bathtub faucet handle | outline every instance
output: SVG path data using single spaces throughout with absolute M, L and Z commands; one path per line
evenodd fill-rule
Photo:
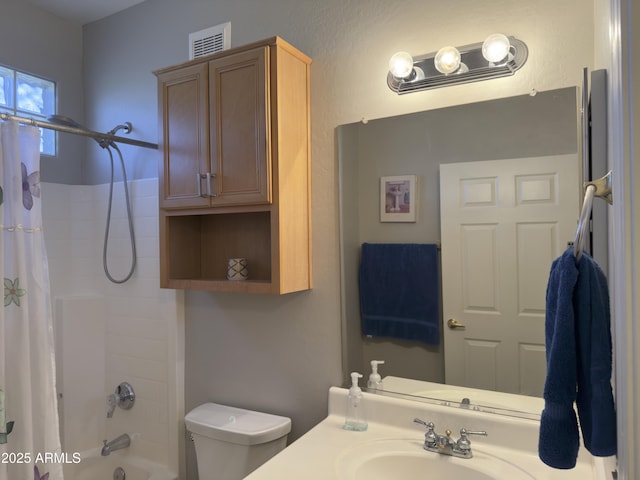
M 112 418 L 116 405 L 125 410 L 131 409 L 135 402 L 135 393 L 132 386 L 128 382 L 123 382 L 118 385 L 114 393 L 107 396 L 107 418 Z
M 112 418 L 115 408 L 117 404 L 117 399 L 115 394 L 111 394 L 106 397 L 107 409 L 107 418 Z

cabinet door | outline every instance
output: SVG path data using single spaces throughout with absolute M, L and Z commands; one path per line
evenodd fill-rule
M 212 206 L 221 205 L 263 204 L 271 202 L 271 163 L 269 107 L 269 52 L 266 46 L 214 60 L 209 63 L 211 168 L 213 191 Z
M 206 63 L 183 68 L 159 76 L 159 106 L 162 110 L 160 116 L 161 143 L 160 148 L 164 156 L 159 172 L 160 193 L 159 198 L 160 207 L 164 208 L 209 207 L 209 199 L 206 195 L 207 191 L 206 178 L 198 179 L 199 175 L 205 176 L 209 169 L 208 116 L 208 67 Z

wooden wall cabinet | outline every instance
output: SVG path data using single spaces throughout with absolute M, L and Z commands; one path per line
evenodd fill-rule
M 309 110 L 309 58 L 278 37 L 236 48 L 154 72 L 158 78 L 160 147 L 164 155 L 159 170 L 160 242 L 160 265 L 161 287 L 171 288 L 282 294 L 311 288 L 310 145 Z M 250 278 L 245 281 L 226 281 L 227 258 L 247 257 Z

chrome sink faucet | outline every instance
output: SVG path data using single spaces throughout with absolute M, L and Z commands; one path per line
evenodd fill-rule
M 427 430 L 423 447 L 426 450 L 442 454 L 468 459 L 473 457 L 470 440 L 467 435 L 476 435 L 487 436 L 487 431 L 469 431 L 464 428 L 460 428 L 460 438 L 455 442 L 451 437 L 451 430 L 446 430 L 445 435 L 435 433 L 435 425 L 431 422 L 425 422 L 421 419 L 415 418 L 413 422 L 425 426 Z

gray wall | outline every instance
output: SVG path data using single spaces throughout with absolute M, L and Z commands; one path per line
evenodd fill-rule
M 312 109 L 312 182 L 314 289 L 308 292 L 272 297 L 186 292 L 186 409 L 209 400 L 283 414 L 293 418 L 293 440 L 308 430 L 326 415 L 328 386 L 342 383 L 338 212 L 336 134 L 337 125 L 455 105 L 579 85 L 583 67 L 594 65 L 593 8 L 581 0 L 523 2 L 519 0 L 458 1 L 408 0 L 397 2 L 382 0 L 151 0 L 81 28 L 23 6 L 23 0 L 0 0 L 12 8 L 11 15 L 0 15 L 0 60 L 18 66 L 22 62 L 64 80 L 65 94 L 61 90 L 60 111 L 85 122 L 92 129 L 104 131 L 125 120 L 133 122 L 135 138 L 157 141 L 157 114 L 156 85 L 152 70 L 187 60 L 188 33 L 231 20 L 233 45 L 238 45 L 274 35 L 282 36 L 313 58 L 311 71 Z M 385 81 L 388 59 L 395 51 L 406 50 L 417 55 L 433 51 L 446 44 L 463 45 L 481 40 L 494 31 L 504 31 L 528 42 L 529 60 L 513 77 L 399 96 L 387 89 Z M 103 184 L 109 176 L 105 153 L 83 139 L 70 156 L 64 155 L 53 163 L 55 170 L 43 170 L 43 180 L 62 183 Z M 130 178 L 156 177 L 159 152 L 123 146 Z M 429 20 L 455 14 L 455 23 Z
M 0 63 L 29 73 L 56 81 L 58 90 L 59 110 L 81 122 L 83 118 L 82 27 L 53 16 L 21 0 L 1 0 L 0 31 Z M 81 152 L 86 142 L 82 137 L 60 134 L 59 139 L 59 157 L 43 157 L 41 164 L 41 180 L 48 182 L 74 184 L 82 184 L 83 172 L 83 156 Z
M 291 416 L 293 420 L 293 440 L 325 417 L 328 386 L 342 383 L 341 337 L 338 246 L 337 169 L 334 138 L 336 126 L 366 118 L 375 118 L 526 93 L 534 88 L 540 91 L 579 84 L 582 66 L 591 64 L 592 31 L 570 25 L 591 25 L 592 15 L 583 2 L 572 0 L 573 9 L 549 0 L 531 6 L 515 0 L 494 2 L 501 7 L 501 14 L 479 12 L 472 0 L 456 4 L 457 22 L 465 28 L 449 29 L 435 24 L 424 30 L 424 19 L 451 12 L 450 2 L 355 0 L 281 0 L 197 1 L 149 0 L 124 12 L 84 27 L 86 122 L 95 129 L 105 129 L 124 120 L 132 121 L 138 137 L 150 140 L 156 139 L 157 115 L 155 80 L 150 71 L 186 60 L 188 33 L 227 21 L 232 23 L 232 44 L 237 45 L 278 34 L 313 58 L 311 70 L 312 106 L 312 181 L 314 290 L 277 298 L 186 292 L 186 409 L 208 400 Z M 531 51 L 528 63 L 512 78 L 399 97 L 387 89 L 385 82 L 388 57 L 400 48 L 423 54 L 445 43 L 469 44 L 508 24 L 510 32 L 526 40 Z M 157 152 L 128 149 L 128 169 L 132 177 L 156 176 Z M 103 183 L 106 171 L 97 152 L 92 150 L 86 178 L 87 183 Z M 557 69 L 548 61 L 550 52 L 557 53 L 556 41 L 565 45 L 559 60 L 566 68 Z M 188 470 L 192 479 L 194 459 L 190 450 Z
M 449 163 L 536 157 L 577 153 L 579 142 L 578 90 L 572 87 L 540 93 L 534 96 L 525 95 L 410 114 L 338 127 L 339 151 L 342 259 L 343 263 L 343 315 L 346 320 L 347 358 L 346 371 L 370 371 L 369 362 L 374 359 L 386 360 L 381 368 L 382 375 L 394 375 L 437 382 L 444 382 L 443 347 L 430 347 L 418 343 L 379 338 L 365 339 L 360 332 L 359 298 L 357 273 L 361 243 L 440 243 L 440 206 L 439 165 Z M 379 181 L 381 176 L 414 174 L 418 176 L 417 222 L 413 223 L 383 223 L 379 221 L 380 203 Z M 576 210 L 580 199 L 576 198 Z

